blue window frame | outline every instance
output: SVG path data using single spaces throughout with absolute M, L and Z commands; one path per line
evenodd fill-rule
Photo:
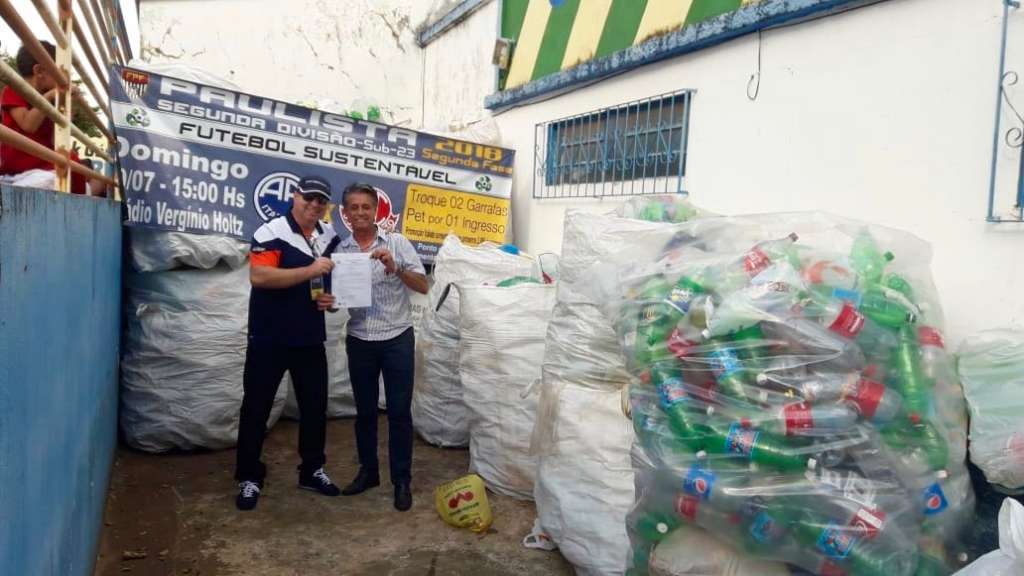
M 660 193 L 683 192 L 690 111 L 693 91 L 682 90 L 535 125 L 535 173 L 533 194 L 535 198 L 596 197 Z

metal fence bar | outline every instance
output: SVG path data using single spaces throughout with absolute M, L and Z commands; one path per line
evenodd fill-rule
M 103 182 L 114 187 L 113 196 L 117 197 L 117 183 L 114 179 L 70 159 L 72 138 L 78 141 L 97 157 L 112 163 L 115 158 L 71 121 L 72 109 L 76 107 L 93 122 L 98 130 L 112 143 L 114 138 L 104 122 L 72 84 L 71 70 L 74 69 L 109 118 L 109 109 L 104 92 L 98 88 L 75 55 L 73 40 L 77 40 L 89 59 L 97 78 L 105 80 L 106 74 L 93 57 L 88 43 L 76 22 L 71 0 L 57 0 L 59 17 L 55 17 L 45 0 L 31 0 L 57 44 L 56 56 L 52 59 L 9 0 L 0 0 L 0 15 L 21 40 L 23 45 L 54 80 L 59 88 L 56 101 L 53 105 L 15 70 L 5 63 L 0 62 L 0 77 L 16 92 L 26 99 L 33 107 L 42 111 L 55 126 L 53 149 L 40 144 L 12 129 L 3 126 L 0 132 L 0 142 L 53 164 L 59 191 L 70 191 L 70 173 L 74 172 Z M 98 51 L 105 59 L 104 44 L 88 6 L 83 0 L 78 0 L 84 17 L 89 22 Z M 106 36 L 107 48 L 111 47 L 110 37 Z M 95 9 L 99 6 L 92 0 Z M 110 30 L 103 28 L 105 34 Z
M 64 48 L 68 47 L 68 39 L 64 34 L 52 12 L 49 8 L 45 0 L 31 0 L 43 21 L 53 36 L 58 46 Z
M 94 18 L 96 22 L 97 28 L 101 35 L 107 51 L 110 56 L 110 61 L 124 64 L 123 60 L 119 58 L 118 54 L 115 50 L 107 24 L 106 19 L 101 11 L 100 7 L 97 0 L 89 0 L 89 4 Z
M 8 0 L 0 0 L 0 15 L 20 38 L 38 64 L 42 66 L 56 81 L 60 88 L 67 89 L 69 85 L 69 78 L 60 70 L 24 21 Z
M 59 153 L 44 146 L 28 138 L 5 126 L 0 125 L 0 141 L 24 152 L 83 175 L 89 178 L 94 178 L 100 180 L 109 185 L 117 184 L 113 179 L 76 162 L 71 161 Z
M 47 117 L 59 126 L 66 126 L 70 124 L 70 129 L 73 136 L 95 153 L 108 161 L 112 160 L 110 156 L 98 146 L 76 126 L 72 124 L 49 102 L 32 87 L 19 73 L 0 59 L 0 78 L 14 90 L 28 101 L 35 108 L 42 110 Z
M 105 66 L 109 66 L 112 61 L 111 56 L 107 53 L 105 44 L 97 28 L 97 25 L 93 17 L 86 0 L 76 0 L 80 11 L 87 25 L 96 50 L 102 61 Z
M 107 16 L 111 24 L 110 25 L 116 35 L 117 43 L 118 47 L 122 53 L 125 64 L 131 61 L 133 57 L 131 46 L 126 37 L 120 10 L 114 5 L 113 0 L 101 0 L 106 11 Z
M 128 61 L 125 50 L 122 46 L 122 44 L 118 30 L 115 26 L 115 20 L 110 12 L 108 3 L 104 2 L 100 2 L 97 7 L 99 17 L 103 23 L 105 22 L 111 43 L 116 53 L 118 62 L 125 66 Z
M 79 27 L 75 27 L 73 31 L 76 43 L 81 49 L 97 78 L 101 80 L 107 76 L 105 67 L 100 65 L 93 53 L 84 34 Z

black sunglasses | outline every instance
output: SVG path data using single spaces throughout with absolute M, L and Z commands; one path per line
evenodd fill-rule
M 311 192 L 307 193 L 300 192 L 299 195 L 307 202 L 315 202 L 324 205 L 330 201 L 322 195 L 318 193 Z

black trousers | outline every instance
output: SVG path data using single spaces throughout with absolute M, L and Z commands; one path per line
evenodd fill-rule
M 243 379 L 244 391 L 239 424 L 235 478 L 240 481 L 263 481 L 267 469 L 260 459 L 268 420 L 279 385 L 286 370 L 290 373 L 300 414 L 299 442 L 298 446 L 302 471 L 311 472 L 323 466 L 326 460 L 324 452 L 325 446 L 327 391 L 327 366 L 324 346 L 292 347 L 250 342 L 247 348 Z
M 413 434 L 411 408 L 414 368 L 414 349 L 415 341 L 413 329 L 409 328 L 397 337 L 383 341 L 366 341 L 348 335 L 346 342 L 349 370 L 357 412 L 355 429 L 360 466 L 372 472 L 379 469 L 377 450 L 377 417 L 380 375 L 383 374 L 389 431 L 389 461 L 392 484 L 407 483 L 411 480 L 411 467 Z

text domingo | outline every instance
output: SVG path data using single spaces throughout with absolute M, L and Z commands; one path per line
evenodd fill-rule
M 193 171 L 206 175 L 215 180 L 223 182 L 229 177 L 239 180 L 244 180 L 249 174 L 249 169 L 245 164 L 229 162 L 224 160 L 209 158 L 191 153 L 189 149 L 177 150 L 148 145 L 140 143 L 132 144 L 123 136 L 118 136 L 118 157 L 122 159 L 130 156 L 134 159 L 141 162 L 151 162 Z

